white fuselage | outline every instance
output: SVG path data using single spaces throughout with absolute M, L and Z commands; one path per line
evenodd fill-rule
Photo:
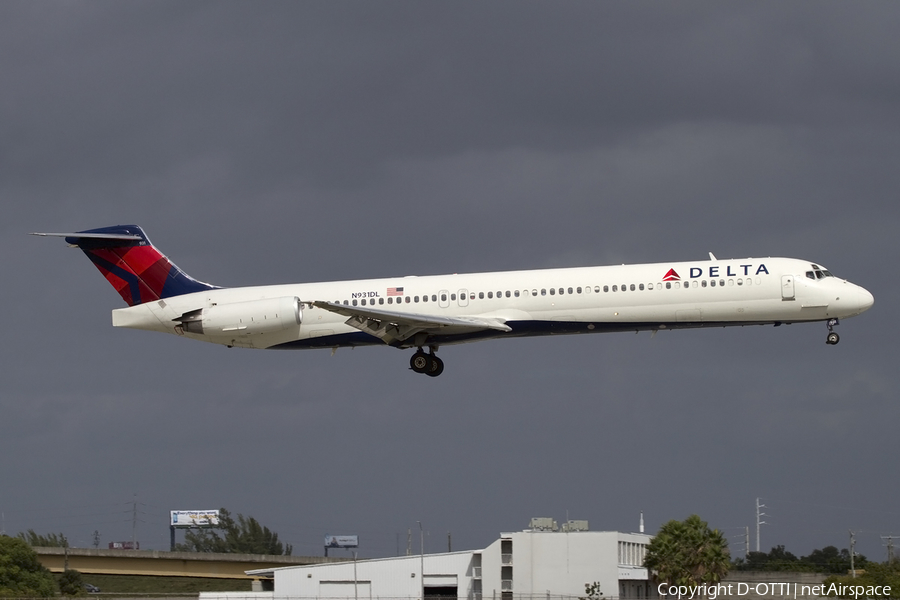
M 361 280 L 216 289 L 177 296 L 113 311 L 114 326 L 166 332 L 229 346 L 261 348 L 306 348 L 350 346 L 387 343 L 349 323 L 352 317 L 311 305 L 318 300 L 353 309 L 401 313 L 408 317 L 477 317 L 505 323 L 510 331 L 473 327 L 471 331 L 452 329 L 447 335 L 435 328 L 396 345 L 403 347 L 459 343 L 497 337 L 758 324 L 774 324 L 845 318 L 860 314 L 873 304 L 873 296 L 861 287 L 836 277 L 808 261 L 785 258 L 765 258 L 554 269 Z M 185 315 L 194 311 L 204 319 L 201 330 L 183 325 Z M 295 315 L 289 307 L 296 299 Z

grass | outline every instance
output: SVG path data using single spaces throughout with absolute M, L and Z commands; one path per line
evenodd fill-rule
M 82 573 L 82 578 L 84 582 L 100 588 L 102 594 L 125 594 L 196 595 L 202 591 L 251 591 L 251 579 L 231 579 L 187 577 L 144 576 L 134 575 L 111 575 Z

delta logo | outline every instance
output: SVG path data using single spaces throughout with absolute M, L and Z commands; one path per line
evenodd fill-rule
M 675 270 L 670 268 L 669 270 L 663 278 L 663 281 L 680 281 L 681 278 Z
M 753 265 L 755 264 L 745 264 L 737 265 L 729 264 L 724 266 L 716 265 L 707 267 L 709 278 L 724 277 L 749 276 L 754 274 L 758 276 L 762 274 L 769 275 L 769 272 L 765 264 Z M 667 282 L 676 281 L 681 281 L 681 276 L 671 267 L 662 279 Z M 704 268 L 698 267 L 690 267 L 689 272 L 689 278 L 692 279 L 706 276 Z M 724 269 L 724 274 L 720 271 Z

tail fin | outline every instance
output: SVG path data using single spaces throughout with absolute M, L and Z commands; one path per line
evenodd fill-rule
M 66 242 L 81 249 L 122 297 L 129 306 L 195 292 L 218 288 L 193 279 L 176 266 L 153 246 L 142 229 L 135 225 L 120 225 L 72 233 L 58 234 L 34 234 L 36 235 L 65 237 Z

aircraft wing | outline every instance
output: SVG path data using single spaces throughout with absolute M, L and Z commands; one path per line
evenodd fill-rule
M 316 301 L 311 304 L 325 310 L 348 317 L 346 324 L 381 339 L 388 344 L 401 343 L 419 333 L 439 334 L 469 333 L 477 330 L 491 329 L 506 332 L 513 330 L 501 319 L 469 316 L 465 317 L 453 317 L 425 314 L 402 313 L 367 307 L 360 307 L 322 301 Z

